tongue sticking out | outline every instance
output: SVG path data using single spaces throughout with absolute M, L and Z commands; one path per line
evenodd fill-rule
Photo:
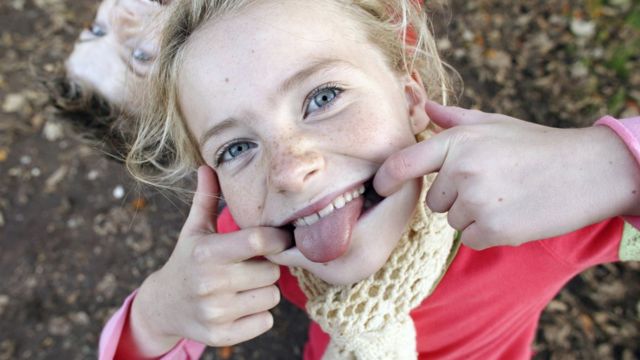
M 296 227 L 294 231 L 294 235 L 297 247 L 303 255 L 313 262 L 324 263 L 335 259 L 341 256 L 348 250 L 350 243 L 352 230 L 361 213 L 363 205 L 363 197 L 361 196 L 346 204 L 343 208 L 337 209 L 327 216 L 310 225 Z

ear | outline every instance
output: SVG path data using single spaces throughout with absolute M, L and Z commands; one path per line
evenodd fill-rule
M 417 71 L 413 71 L 410 76 L 408 74 L 405 78 L 404 87 L 410 124 L 413 133 L 417 135 L 426 129 L 430 121 L 425 109 L 427 98 L 426 90 L 425 90 L 420 76 Z

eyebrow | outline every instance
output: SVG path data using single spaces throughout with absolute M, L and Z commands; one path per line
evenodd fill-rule
M 344 66 L 352 66 L 351 63 L 344 60 L 325 58 L 319 58 L 314 60 L 307 66 L 286 79 L 278 88 L 278 93 L 285 93 L 291 90 L 293 86 L 305 80 L 316 73 L 326 70 L 333 67 Z
M 309 65 L 290 76 L 278 87 L 277 93 L 284 93 L 288 92 L 297 84 L 305 80 L 315 74 L 333 67 L 344 66 L 352 67 L 351 63 L 344 60 L 324 58 L 317 58 L 319 59 L 312 60 Z M 199 139 L 199 144 L 201 148 L 211 137 L 215 136 L 224 131 L 235 126 L 238 121 L 234 118 L 230 117 L 208 129 Z
M 233 118 L 228 118 L 223 121 L 215 125 L 210 128 L 200 137 L 199 142 L 200 148 L 210 138 L 230 128 L 234 127 L 237 122 L 237 120 Z

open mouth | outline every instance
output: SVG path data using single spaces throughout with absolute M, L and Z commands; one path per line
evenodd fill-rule
M 342 208 L 349 203 L 361 197 L 363 198 L 362 216 L 365 214 L 371 209 L 380 203 L 384 198 L 377 194 L 373 188 L 373 183 L 372 179 L 370 179 L 354 190 L 350 190 L 338 196 L 329 204 L 319 211 L 307 216 L 301 217 L 291 222 L 288 227 L 298 227 L 311 225 L 317 222 L 321 219 L 330 216 L 333 212 Z
M 300 217 L 290 222 L 285 228 L 293 233 L 296 246 L 310 261 L 325 263 L 341 256 L 349 249 L 352 231 L 359 219 L 367 214 L 384 199 L 374 191 L 371 179 L 360 185 L 348 190 L 332 199 L 330 203 L 312 214 Z
M 363 196 L 364 197 L 363 214 L 361 215 L 366 215 L 369 211 L 383 201 L 385 198 L 377 194 L 373 187 L 373 178 L 370 178 L 364 185 L 365 190 Z

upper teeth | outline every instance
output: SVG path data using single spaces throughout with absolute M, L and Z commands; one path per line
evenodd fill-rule
M 329 204 L 324 208 L 317 212 L 308 216 L 299 218 L 293 222 L 294 226 L 298 227 L 299 226 L 310 225 L 327 216 L 335 210 L 343 207 L 352 200 L 357 198 L 361 196 L 365 191 L 364 185 L 361 185 L 357 190 L 349 191 L 337 197 Z

